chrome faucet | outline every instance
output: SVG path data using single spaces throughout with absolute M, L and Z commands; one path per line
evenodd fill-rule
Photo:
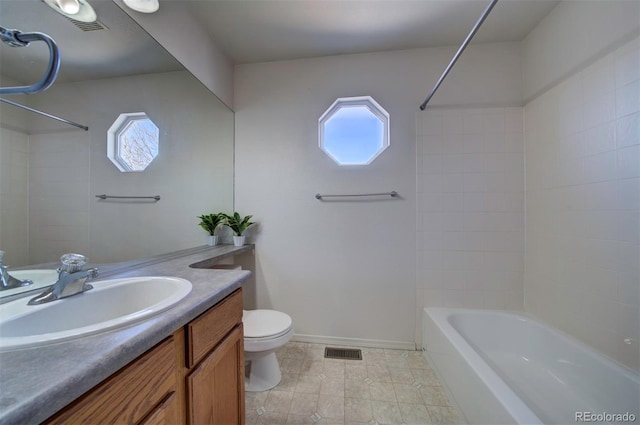
M 93 268 L 82 271 L 82 267 L 86 264 L 87 259 L 84 255 L 70 253 L 64 255 L 60 258 L 62 265 L 58 270 L 58 280 L 49 288 L 39 295 L 31 299 L 27 305 L 38 305 L 67 297 L 90 290 L 94 287 L 86 282 L 87 280 L 98 277 L 98 268 Z
M 28 279 L 21 280 L 16 278 L 12 276 L 8 273 L 8 267 L 1 262 L 5 253 L 4 251 L 0 251 L 0 271 L 1 277 L 0 286 L 0 290 L 6 290 L 26 286 L 33 284 L 33 281 Z

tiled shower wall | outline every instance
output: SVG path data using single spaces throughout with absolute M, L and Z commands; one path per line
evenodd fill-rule
M 580 339 L 613 358 L 637 370 L 640 362 L 639 342 L 640 328 L 640 247 L 640 44 L 636 39 L 588 66 L 526 105 L 527 223 L 525 298 L 525 310 Z
M 88 252 L 88 224 L 90 151 L 88 136 L 75 132 L 66 132 L 43 135 L 32 135 L 0 127 L 0 249 L 5 250 L 5 264 L 14 267 L 57 260 L 61 252 Z
M 28 204 L 27 200 L 29 177 L 29 136 L 22 132 L 1 127 L 0 132 L 0 250 L 5 250 L 4 264 L 15 267 L 29 264 L 28 227 Z
M 417 264 L 416 337 L 421 340 L 422 307 L 433 306 L 509 309 L 520 311 L 523 307 L 524 254 L 524 165 L 523 108 L 482 108 L 478 109 L 430 109 L 417 115 L 418 150 L 417 179 Z
M 90 133 L 69 131 L 41 134 L 31 134 L 30 139 L 29 172 L 29 242 L 30 264 L 56 261 L 64 252 L 78 252 L 90 257 L 89 238 L 90 173 L 91 165 Z

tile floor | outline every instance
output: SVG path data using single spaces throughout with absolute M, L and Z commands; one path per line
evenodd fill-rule
M 258 393 L 246 392 L 246 425 L 330 424 L 335 425 L 368 424 L 421 424 L 458 424 L 458 417 L 434 373 L 421 352 L 370 348 L 362 348 L 363 360 L 337 360 L 324 358 L 325 345 L 294 342 L 290 342 L 277 353 L 282 373 L 282 382 L 272 390 Z

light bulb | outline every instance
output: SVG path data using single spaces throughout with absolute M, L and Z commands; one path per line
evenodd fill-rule
M 87 1 L 88 0 L 41 0 L 46 4 L 57 12 L 74 20 L 84 22 L 95 22 L 97 18 L 95 11 Z
M 57 5 L 59 6 L 61 10 L 68 14 L 73 15 L 77 14 L 80 10 L 80 5 L 78 1 L 79 0 L 56 0 Z
M 139 12 L 146 13 L 152 13 L 156 12 L 159 8 L 159 0 L 123 0 L 125 5 L 134 10 Z

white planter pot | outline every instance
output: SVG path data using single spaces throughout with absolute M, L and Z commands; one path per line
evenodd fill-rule
M 235 246 L 237 247 L 242 246 L 245 244 L 245 235 L 239 236 L 234 235 L 233 237 L 234 245 Z
M 209 235 L 208 238 L 208 245 L 210 246 L 214 246 L 218 244 L 218 236 L 216 235 Z

